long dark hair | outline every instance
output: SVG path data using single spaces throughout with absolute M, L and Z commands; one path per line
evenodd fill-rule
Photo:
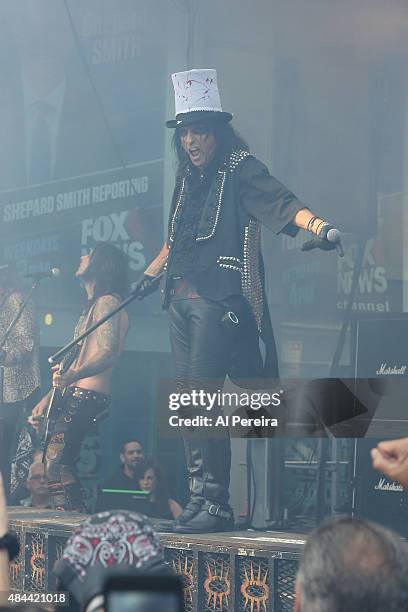
M 225 158 L 234 149 L 241 149 L 249 152 L 249 146 L 233 127 L 230 123 L 222 123 L 215 121 L 208 120 L 203 122 L 214 135 L 216 142 L 216 155 L 221 160 Z M 180 137 L 180 128 L 175 130 L 172 141 L 172 145 L 178 162 L 177 174 L 183 174 L 189 162 L 189 157 L 182 147 Z
M 144 476 L 147 470 L 153 469 L 156 479 L 156 487 L 154 491 L 153 491 L 156 502 L 160 502 L 167 501 L 169 497 L 167 484 L 164 477 L 163 471 L 161 467 L 155 460 L 148 459 L 141 462 L 136 466 L 134 475 L 138 483 L 138 486 L 140 486 L 140 481 Z
M 127 263 L 124 253 L 114 245 L 108 242 L 97 242 L 94 247 L 91 255 L 89 265 L 82 279 L 95 281 L 95 286 L 93 300 L 103 295 L 110 294 L 117 294 L 121 297 L 124 297 L 127 286 Z

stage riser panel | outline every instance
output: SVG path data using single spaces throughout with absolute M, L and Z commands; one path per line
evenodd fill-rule
M 187 612 L 246 612 L 252 609 L 261 612 L 285 612 L 293 609 L 295 579 L 300 552 L 288 546 L 286 550 L 276 550 L 272 547 L 251 543 L 249 548 L 239 539 L 222 534 L 217 538 L 212 536 L 209 542 L 205 541 L 206 536 L 177 536 L 164 532 L 161 536 L 167 562 L 176 573 L 182 576 L 184 585 L 185 608 Z M 10 566 L 11 590 L 21 593 L 41 593 L 55 590 L 56 586 L 52 570 L 54 564 L 61 556 L 64 545 L 75 525 L 39 524 L 31 520 L 24 521 L 10 519 L 10 529 L 17 534 L 21 545 L 20 555 Z

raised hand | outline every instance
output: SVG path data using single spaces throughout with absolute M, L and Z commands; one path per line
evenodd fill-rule
M 377 447 L 371 450 L 372 464 L 374 468 L 382 473 L 390 479 L 399 482 L 404 488 L 408 489 L 408 438 L 399 439 L 380 442 Z

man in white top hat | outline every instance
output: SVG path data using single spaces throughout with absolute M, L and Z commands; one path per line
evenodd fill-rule
M 139 286 L 140 296 L 144 297 L 157 288 L 159 274 L 165 269 L 164 308 L 168 309 L 172 350 L 175 362 L 178 387 L 184 390 L 203 389 L 210 391 L 221 389 L 226 375 L 247 389 L 255 379 L 278 377 L 277 355 L 264 290 L 263 265 L 260 248 L 260 224 L 264 225 L 277 234 L 284 232 L 294 237 L 301 227 L 315 235 L 303 249 L 321 248 L 325 250 L 340 249 L 339 234 L 330 224 L 315 215 L 282 184 L 270 175 L 266 167 L 249 153 L 248 146 L 230 125 L 232 114 L 222 111 L 215 70 L 205 69 L 177 73 L 172 76 L 175 93 L 176 118 L 165 123 L 168 127 L 175 128 L 174 147 L 179 162 L 169 221 L 168 237 L 161 251 L 148 267 Z M 227 433 L 218 433 L 210 438 L 184 435 L 191 498 L 183 513 L 176 522 L 175 531 L 181 533 L 209 532 L 226 530 L 233 525 L 232 511 L 229 506 L 230 442 Z M 266 346 L 263 359 L 259 346 L 260 337 Z M 212 418 L 220 413 L 220 407 L 213 407 Z

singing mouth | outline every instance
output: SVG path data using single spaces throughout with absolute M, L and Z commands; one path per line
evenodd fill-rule
M 193 149 L 189 149 L 189 154 L 191 158 L 192 159 L 197 159 L 200 155 L 200 149 L 195 148 Z

